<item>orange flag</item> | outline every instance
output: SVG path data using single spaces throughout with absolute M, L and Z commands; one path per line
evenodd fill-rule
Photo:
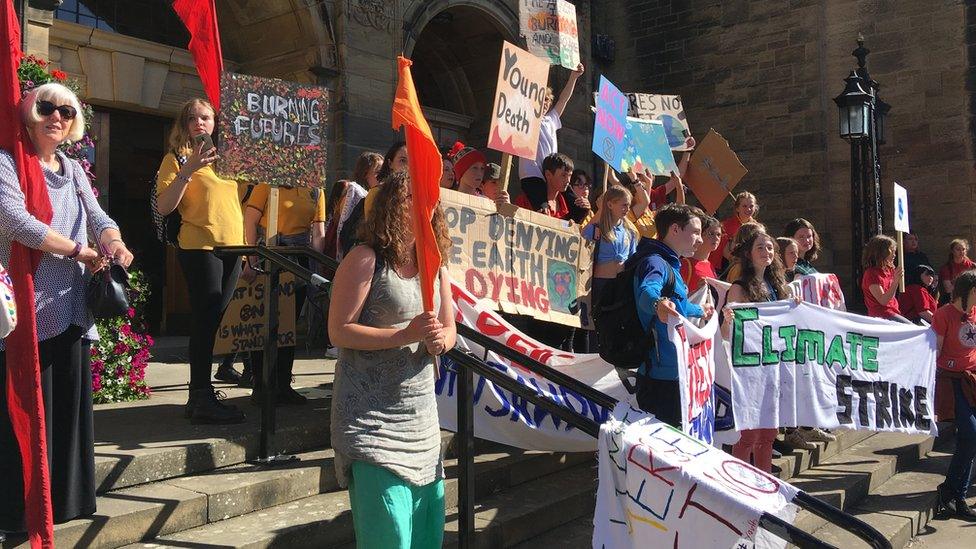
M 405 125 L 411 188 L 414 231 L 424 311 L 434 311 L 434 281 L 441 265 L 441 256 L 431 223 L 434 210 L 439 202 L 440 189 L 439 182 L 442 170 L 442 159 L 428 123 L 422 112 L 412 78 L 410 67 L 413 61 L 398 55 L 399 79 L 392 111 L 393 130 L 398 130 Z

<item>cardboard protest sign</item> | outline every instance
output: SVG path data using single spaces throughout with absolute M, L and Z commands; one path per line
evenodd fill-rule
M 493 201 L 445 189 L 442 193 L 441 200 L 453 246 L 448 255 L 448 266 L 451 277 L 488 307 L 575 327 L 580 327 L 578 300 L 590 276 L 590 254 L 576 224 L 513 206 L 497 206 Z
M 268 318 L 266 310 L 266 296 L 269 289 L 267 275 L 259 275 L 252 284 L 240 279 L 230 303 L 225 311 L 218 329 L 213 352 L 215 356 L 244 351 L 264 350 L 268 334 Z M 278 347 L 292 347 L 296 345 L 295 322 L 295 277 L 290 273 L 281 273 L 279 280 L 278 325 Z
M 910 229 L 908 203 L 908 194 L 906 189 L 897 183 L 893 183 L 894 191 L 894 227 L 896 231 L 904 233 L 910 233 Z
M 593 547 L 621 549 L 634 548 L 743 548 L 781 546 L 784 542 L 758 526 L 764 511 L 792 524 L 798 510 L 792 502 L 798 492 L 797 488 L 685 433 L 621 402 L 614 408 L 612 415 L 601 427 L 598 444 L 598 491 L 593 523 Z
M 596 451 L 596 441 L 592 436 L 571 427 L 559 418 L 475 373 L 474 378 L 474 432 L 477 437 L 528 450 L 591 452 Z M 456 281 L 452 281 L 452 293 L 459 323 L 474 329 L 490 338 L 537 360 L 621 402 L 630 401 L 630 395 L 615 367 L 594 354 L 573 354 L 540 343 L 512 326 L 498 313 L 486 307 Z M 459 336 L 458 346 L 481 357 L 497 371 L 540 395 L 544 395 L 599 423 L 608 419 L 611 410 L 568 388 L 529 371 L 503 357 Z M 457 427 L 457 367 L 447 355 L 440 359 L 440 371 L 435 386 L 441 428 L 455 431 Z
M 552 64 L 557 64 L 574 71 L 580 62 L 578 30 L 575 4 L 562 0 L 521 0 L 519 13 L 521 34 L 525 37 L 530 52 Z
M 218 146 L 220 158 L 217 169 L 220 174 L 237 179 L 271 184 L 309 187 L 321 185 L 326 166 L 328 113 L 329 105 L 328 90 L 322 87 L 266 78 L 224 72 L 221 84 L 222 113 L 220 117 Z
M 678 371 L 678 376 L 681 406 L 681 428 L 683 432 L 707 444 L 712 444 L 715 427 L 715 404 L 713 396 L 713 386 L 715 379 L 715 365 L 713 347 L 713 341 L 718 331 L 718 315 L 714 315 L 703 328 L 699 328 L 694 324 L 679 316 L 670 316 L 668 324 L 668 339 L 675 346 Z
M 670 148 L 663 124 L 658 121 L 643 120 L 627 117 L 626 124 L 625 146 L 621 160 L 620 171 L 625 172 L 632 167 L 639 172 L 643 172 L 646 167 L 655 175 L 667 176 L 679 171 Z
M 597 96 L 595 123 L 592 145 L 592 150 L 613 168 L 620 171 L 625 145 L 627 101 L 626 96 L 604 76 L 601 75 Z
M 733 411 L 737 430 L 803 426 L 937 435 L 934 413 L 936 351 L 936 333 L 929 328 L 831 310 L 802 302 L 797 306 L 787 300 L 769 303 L 732 304 L 731 352 Z
M 628 115 L 637 118 L 648 120 L 662 121 L 671 149 L 681 151 L 691 150 L 687 147 L 687 138 L 691 136 L 690 126 L 684 111 L 680 95 L 667 95 L 636 93 L 627 94 L 630 101 Z
M 532 54 L 507 42 L 503 42 L 488 144 L 489 148 L 524 158 L 535 160 L 541 127 L 549 70 L 548 63 Z
M 691 157 L 684 179 L 705 210 L 710 214 L 714 214 L 723 202 L 748 171 L 741 163 L 724 138 L 713 129 L 710 129 L 707 135 L 697 146 Z

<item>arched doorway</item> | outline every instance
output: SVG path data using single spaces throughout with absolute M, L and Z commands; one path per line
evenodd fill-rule
M 448 2 L 434 2 L 412 20 L 420 28 L 415 41 L 408 37 L 405 49 L 414 62 L 413 75 L 420 100 L 440 147 L 450 147 L 458 138 L 475 147 L 483 147 L 487 141 L 502 41 L 516 42 L 517 16 L 501 2 L 450 2 L 451 8 L 437 9 L 440 4 L 447 6 Z

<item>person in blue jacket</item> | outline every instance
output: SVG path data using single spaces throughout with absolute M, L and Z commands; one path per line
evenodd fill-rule
M 655 221 L 658 238 L 641 240 L 635 253 L 628 263 L 634 262 L 634 287 L 639 319 L 646 330 L 654 330 L 656 345 L 649 354 L 648 360 L 638 369 L 637 384 L 637 403 L 645 412 L 653 413 L 659 420 L 680 427 L 681 421 L 676 347 L 668 341 L 667 320 L 669 315 L 680 315 L 686 317 L 701 317 L 708 320 L 714 312 L 714 307 L 710 305 L 703 307 L 688 301 L 688 290 L 679 273 L 681 257 L 691 257 L 702 243 L 700 219 L 690 206 L 671 204 L 656 212 Z M 668 295 L 663 295 L 669 277 L 673 278 L 673 291 Z

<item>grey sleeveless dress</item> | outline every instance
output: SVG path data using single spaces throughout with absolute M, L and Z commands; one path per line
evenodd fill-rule
M 361 461 L 386 468 L 412 485 L 423 486 L 443 478 L 440 450 L 440 431 L 434 387 L 433 358 L 427 354 L 423 343 L 415 343 L 404 347 L 375 351 L 340 349 L 335 374 L 331 415 L 331 440 L 335 453 L 335 466 L 340 486 L 347 487 L 352 461 Z M 376 269 L 359 320 L 360 324 L 382 328 L 404 327 L 423 310 L 418 276 L 404 280 L 392 269 L 381 266 Z M 439 306 L 439 295 L 435 291 L 435 307 Z

